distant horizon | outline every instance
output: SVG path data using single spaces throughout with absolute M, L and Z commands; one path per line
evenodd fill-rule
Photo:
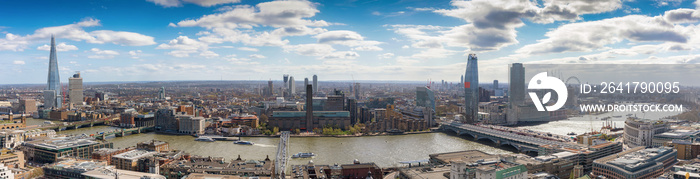
M 39 84 L 46 81 L 51 35 L 55 35 L 59 73 L 63 80 L 77 70 L 89 81 L 156 81 L 213 79 L 234 80 L 262 80 L 280 78 L 281 74 L 310 77 L 319 73 L 319 79 L 356 80 L 390 79 L 396 81 L 458 80 L 465 73 L 467 54 L 477 54 L 480 78 L 507 81 L 508 65 L 512 63 L 574 63 L 579 64 L 602 63 L 631 64 L 695 64 L 700 62 L 700 1 L 562 1 L 452 0 L 424 1 L 329 1 L 309 0 L 287 1 L 280 0 L 246 1 L 235 0 L 199 1 L 170 0 L 104 1 L 70 1 L 24 0 L 20 1 L 0 1 L 0 16 L 5 17 L 0 24 L 0 66 L 4 67 L 0 72 L 0 84 Z
M 84 85 L 96 85 L 103 84 L 107 85 L 112 84 L 143 83 L 153 83 L 162 82 L 167 83 L 190 82 L 266 82 L 269 80 L 168 80 L 164 81 L 114 81 L 92 82 L 83 82 Z M 427 81 L 414 81 L 392 80 L 355 80 L 355 82 L 376 83 L 391 83 L 418 84 L 427 84 Z M 16 85 L 23 86 L 48 85 L 45 83 L 25 83 L 23 84 L 0 84 L 0 87 L 7 86 L 11 86 Z M 334 83 L 352 83 L 352 80 L 326 80 L 320 81 L 319 79 L 319 83 L 325 83 L 329 82 Z M 482 85 L 486 85 L 493 84 L 493 81 L 480 83 L 478 84 Z M 296 84 L 303 84 L 303 78 L 300 83 L 295 79 Z M 283 82 L 283 80 L 271 80 L 274 82 Z M 501 82 L 499 79 L 499 84 L 509 84 L 506 82 Z M 62 86 L 66 85 L 67 87 L 68 83 L 61 82 Z M 436 85 L 440 83 L 440 81 L 433 81 Z M 452 82 L 453 85 L 458 85 L 459 83 Z M 309 79 L 310 83 L 313 80 Z

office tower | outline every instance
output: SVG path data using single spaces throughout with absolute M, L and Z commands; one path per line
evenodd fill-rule
M 309 85 L 309 81 L 308 78 L 304 78 L 304 86 L 305 86 Z M 313 93 L 313 92 L 312 91 L 312 93 Z
M 48 76 L 47 83 L 48 85 L 44 93 L 45 102 L 44 103 L 46 108 L 50 108 L 54 107 L 57 108 L 61 108 L 62 106 L 61 86 L 57 62 L 56 49 L 54 36 L 51 37 L 50 58 Z
M 37 111 L 36 101 L 33 99 L 21 99 L 19 100 L 20 108 L 20 112 L 24 113 L 25 114 L 30 114 Z
M 296 91 L 295 90 L 295 81 L 293 76 L 290 76 L 289 79 L 289 88 L 288 86 L 289 95 L 292 96 L 294 95 Z
M 498 84 L 498 80 L 494 80 L 493 83 L 493 88 L 494 90 L 499 88 Z
M 44 101 L 44 107 L 45 109 L 49 109 L 57 106 L 55 106 L 56 91 L 54 90 L 45 90 L 43 91 Z
M 355 99 L 360 100 L 361 91 L 360 90 L 361 86 L 360 88 L 360 83 L 354 83 L 353 90 L 354 88 L 354 95 Z
M 82 105 L 83 103 L 83 80 L 81 77 L 80 72 L 76 72 L 73 76 L 69 78 L 69 101 L 71 104 L 78 105 Z
M 427 107 L 432 109 L 435 110 L 435 99 L 434 94 L 432 90 L 426 87 L 416 87 L 416 105 L 418 106 Z
M 312 85 L 306 85 L 306 109 L 306 130 L 308 131 L 312 131 L 313 129 L 313 89 Z
M 164 100 L 165 100 L 166 96 L 165 97 L 165 92 L 164 87 L 160 87 L 162 88 L 160 89 L 158 98 Z
M 510 68 L 509 73 L 509 92 L 508 90 L 509 101 L 512 105 L 516 105 L 521 104 L 525 101 L 525 70 L 522 63 L 513 63 Z
M 284 83 L 282 87 L 282 91 L 281 92 L 283 97 L 287 96 L 284 94 L 289 92 L 285 89 L 288 89 L 289 84 L 288 83 L 289 79 L 289 75 L 288 74 L 284 74 L 283 77 L 283 81 Z
M 318 80 L 317 75 L 313 75 L 313 94 L 316 94 L 318 91 Z
M 460 84 L 464 84 L 464 75 L 462 75 L 460 79 Z
M 350 113 L 350 117 L 351 125 L 355 125 L 355 124 L 359 123 L 358 117 L 357 112 L 358 114 L 357 101 L 356 99 L 348 99 L 347 102 L 347 109 Z
M 273 82 L 274 81 L 270 80 L 268 82 L 268 92 L 267 90 L 268 96 L 273 96 L 274 94 L 274 89 Z
M 327 98 L 324 108 L 325 111 L 343 111 L 345 107 L 344 108 L 345 100 L 345 96 L 343 92 L 339 90 L 334 90 L 334 92 L 333 94 L 329 94 L 328 93 Z
M 477 118 L 478 106 L 479 95 L 478 86 L 479 85 L 478 78 L 478 69 L 477 58 L 475 54 L 469 54 L 468 59 L 465 75 L 464 81 L 465 95 L 465 109 L 466 115 L 465 117 L 467 122 L 476 122 Z

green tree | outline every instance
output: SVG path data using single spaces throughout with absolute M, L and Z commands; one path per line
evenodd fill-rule
M 272 131 L 272 134 L 275 135 L 279 132 L 279 128 L 278 127 L 274 127 Z
M 268 116 L 264 114 L 263 114 L 261 115 L 260 116 L 260 121 L 266 123 L 268 122 Z

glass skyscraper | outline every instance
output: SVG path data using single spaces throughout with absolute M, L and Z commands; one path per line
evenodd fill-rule
M 465 111 L 466 115 L 465 118 L 467 122 L 476 122 L 477 118 L 478 108 L 479 94 L 478 87 L 479 89 L 478 72 L 478 67 L 476 54 L 469 54 L 468 59 L 466 70 L 464 77 L 465 104 Z
M 426 87 L 416 87 L 416 105 L 419 106 L 431 108 L 433 110 L 435 110 L 435 99 L 434 94 L 432 90 Z
M 62 93 L 61 89 L 60 78 L 57 63 L 57 59 L 55 41 L 54 37 L 52 35 L 51 40 L 50 55 L 50 59 L 48 72 L 47 87 L 45 92 L 44 90 L 44 104 L 46 108 L 52 108 L 50 107 L 61 108 L 62 106 Z

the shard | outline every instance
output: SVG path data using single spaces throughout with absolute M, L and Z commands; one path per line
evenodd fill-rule
M 466 70 L 464 77 L 465 102 L 465 109 L 466 117 L 465 115 L 466 122 L 471 123 L 476 122 L 477 120 L 479 93 L 478 71 L 477 58 L 475 54 L 469 54 L 468 59 Z
M 45 108 L 51 108 L 53 107 L 58 108 L 62 108 L 62 97 L 60 79 L 57 62 L 56 48 L 55 44 L 55 40 L 53 36 L 51 38 L 50 59 L 48 72 L 47 87 L 44 93 Z

